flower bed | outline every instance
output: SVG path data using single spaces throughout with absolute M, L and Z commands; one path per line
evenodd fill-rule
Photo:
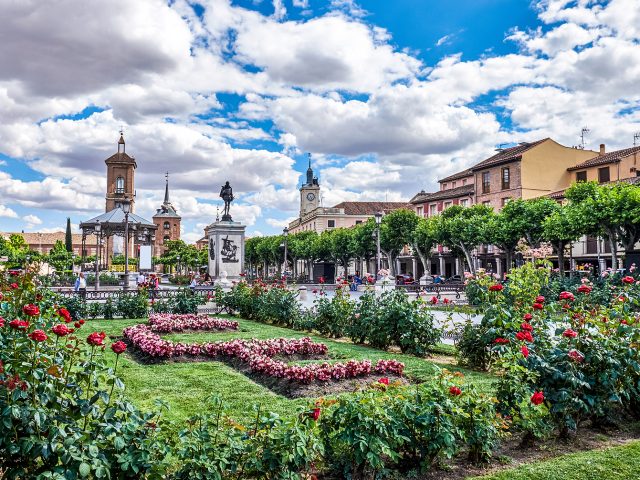
M 315 381 L 322 382 L 368 376 L 372 373 L 402 375 L 404 364 L 395 360 L 380 360 L 373 366 L 369 360 L 328 363 L 302 365 L 291 365 L 273 358 L 277 355 L 324 355 L 328 351 L 326 344 L 316 343 L 307 337 L 300 339 L 288 339 L 248 340 L 238 339 L 230 341 L 199 344 L 187 344 L 163 339 L 147 325 L 140 324 L 126 328 L 123 333 L 126 339 L 141 352 L 153 358 L 164 359 L 183 356 L 202 356 L 232 360 L 238 360 L 248 367 L 251 372 L 277 378 L 281 378 L 307 384 Z
M 181 332 L 191 330 L 238 330 L 238 322 L 219 318 L 213 318 L 207 315 L 183 314 L 153 314 L 149 316 L 149 323 L 152 331 L 162 333 Z

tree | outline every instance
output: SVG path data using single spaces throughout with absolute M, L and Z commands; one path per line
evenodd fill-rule
M 529 224 L 530 204 L 527 200 L 518 199 L 508 201 L 500 212 L 492 216 L 485 226 L 485 237 L 487 242 L 496 246 L 505 252 L 507 268 L 507 272 L 511 269 L 515 250 L 520 240 L 526 235 L 527 231 L 532 232 Z
M 390 272 L 392 276 L 396 276 L 395 265 L 398 256 L 405 246 L 410 245 L 415 230 L 418 224 L 419 217 L 413 211 L 405 209 L 400 209 L 383 216 L 380 232 L 381 249 L 387 257 L 389 262 Z
M 519 223 L 524 233 L 524 237 L 531 248 L 538 248 L 544 236 L 543 232 L 544 230 L 543 224 L 546 218 L 556 211 L 558 204 L 556 201 L 546 197 L 535 198 L 537 199 L 525 200 L 511 200 L 507 205 L 513 202 L 523 202 L 524 208 L 519 217 Z
M 374 258 L 377 252 L 377 247 L 375 238 L 376 224 L 374 219 L 370 218 L 368 221 L 357 225 L 353 227 L 353 235 L 352 239 L 354 256 L 367 262 Z M 361 263 L 359 269 L 359 270 L 363 270 Z
M 487 243 L 486 234 L 486 225 L 492 221 L 493 212 L 492 208 L 485 205 L 478 204 L 465 208 L 455 205 L 444 211 L 438 218 L 438 232 L 439 242 L 452 249 L 459 248 L 463 253 L 466 259 L 472 274 L 476 274 L 476 269 L 471 257 L 471 251 L 480 244 Z
M 72 253 L 73 251 L 73 244 L 72 239 L 71 224 L 69 216 L 67 219 L 65 237 L 65 247 L 67 252 Z
M 312 271 L 312 265 L 310 264 L 313 260 L 313 245 L 319 235 L 314 231 L 302 231 L 289 236 L 288 239 L 288 254 L 292 261 L 294 268 L 294 275 L 298 277 L 299 273 L 297 267 L 297 263 L 299 260 L 303 260 L 307 262 L 308 273 Z
M 330 247 L 331 255 L 336 261 L 336 263 L 342 265 L 344 269 L 344 276 L 346 277 L 347 273 L 347 269 L 350 261 L 354 256 L 353 230 L 349 228 L 339 228 L 331 231 L 330 240 Z
M 61 272 L 68 269 L 72 262 L 72 255 L 66 248 L 64 244 L 61 240 L 57 240 L 54 245 L 52 249 L 51 249 L 47 258 L 48 262 L 57 272 Z
M 571 206 L 562 206 L 557 204 L 556 209 L 543 221 L 543 239 L 550 242 L 558 258 L 559 270 L 560 276 L 564 278 L 564 253 L 567 246 L 581 236 L 581 232 L 572 215 Z
M 411 245 L 414 251 L 418 256 L 423 266 L 424 272 L 430 272 L 430 266 L 428 263 L 428 259 L 431 251 L 437 244 L 438 239 L 437 228 L 437 217 L 430 217 L 428 218 L 419 218 L 417 226 L 411 239 Z
M 618 183 L 611 185 L 599 185 L 594 182 L 578 182 L 568 189 L 565 194 L 571 208 L 572 218 L 580 232 L 596 236 L 604 236 L 610 243 L 613 264 L 614 268 L 618 267 L 617 247 L 620 243 L 626 252 L 632 252 L 636 243 L 640 240 L 640 190 L 637 186 L 625 183 Z

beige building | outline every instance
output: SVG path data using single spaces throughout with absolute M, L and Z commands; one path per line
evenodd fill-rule
M 314 176 L 310 161 L 306 174 L 306 181 L 300 188 L 300 198 L 299 217 L 291 222 L 288 227 L 288 231 L 292 234 L 304 231 L 313 231 L 320 233 L 326 230 L 336 228 L 348 228 L 365 222 L 374 216 L 377 211 L 385 213 L 402 208 L 412 208 L 405 202 L 343 202 L 328 208 L 320 206 L 320 187 L 318 178 Z

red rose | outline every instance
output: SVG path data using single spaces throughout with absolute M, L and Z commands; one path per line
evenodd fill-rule
M 540 392 L 535 392 L 531 397 L 531 402 L 535 405 L 539 405 L 543 403 L 544 401 L 544 396 L 542 391 L 538 391 Z
M 621 279 L 622 283 L 629 284 L 633 284 L 635 281 L 633 277 L 629 276 L 626 276 Z
M 44 297 L 40 294 L 36 294 L 36 301 L 41 301 L 43 298 Z
M 543 304 L 539 303 L 534 303 L 532 306 L 533 309 L 536 310 L 543 310 L 544 307 Z
M 533 342 L 533 338 L 530 332 L 528 331 L 521 331 L 516 334 L 516 338 L 521 341 Z
M 16 319 L 9 323 L 9 326 L 14 329 L 18 329 L 16 330 L 22 329 L 26 330 L 29 326 L 29 323 L 30 322 Z
M 11 283 L 10 286 L 13 289 L 18 289 L 19 287 L 17 283 Z
M 461 395 L 462 392 L 460 388 L 456 386 L 452 386 L 451 388 L 450 386 L 449 393 L 453 396 L 457 396 Z
M 84 325 L 85 324 L 85 320 L 81 319 L 79 321 L 80 325 Z
M 320 408 L 314 408 L 312 411 L 312 417 L 314 421 L 317 421 L 319 419 L 321 410 Z
M 581 353 L 574 349 L 573 349 L 569 351 L 568 356 L 575 361 L 579 363 L 583 361 L 584 359 L 584 355 L 581 354 Z
M 447 298 L 444 298 L 443 300 L 443 304 L 447 305 L 448 304 L 452 302 Z
M 538 303 L 544 303 L 545 301 L 545 297 L 541 295 L 540 295 L 536 297 L 535 302 Z
M 431 301 L 430 299 L 430 303 L 433 305 L 436 305 L 438 303 L 438 299 L 437 296 L 432 296 Z
M 521 348 L 521 352 L 524 357 L 524 358 L 528 358 L 529 354 L 529 351 L 526 345 L 523 345 Z
M 112 351 L 118 355 L 122 353 L 126 350 L 127 346 L 126 345 L 123 341 L 118 341 L 114 343 L 111 346 Z M 388 384 L 388 379 L 387 382 Z
M 389 385 L 389 379 L 387 377 L 383 377 L 378 380 L 378 382 L 385 385 Z
M 23 313 L 29 316 L 36 316 L 40 314 L 40 312 L 39 307 L 33 304 L 28 304 L 22 307 L 22 309 Z
M 592 291 L 592 287 L 583 284 L 578 287 L 577 291 L 580 293 L 588 294 Z
M 523 316 L 523 319 L 528 322 L 529 321 L 533 319 L 533 315 L 529 313 L 528 313 Z
M 501 284 L 494 284 L 489 287 L 489 291 L 502 291 L 504 288 L 505 287 Z
M 74 326 L 76 329 L 81 327 L 81 326 L 80 322 L 74 322 Z
M 509 342 L 509 340 L 508 339 L 501 337 L 499 337 L 494 340 L 494 343 L 499 344 L 508 344 Z
M 103 332 L 92 332 L 87 338 L 87 342 L 89 345 L 96 346 L 104 346 L 104 340 L 106 336 L 107 335 Z
M 69 328 L 64 324 L 59 324 L 52 327 L 52 329 L 53 333 L 60 337 L 66 336 L 70 333 L 71 333 Z
M 570 338 L 574 338 L 578 336 L 578 333 L 570 328 L 569 328 L 565 330 L 562 335 L 565 337 Z
M 28 335 L 31 339 L 37 342 L 41 342 L 45 341 L 48 337 L 47 336 L 43 330 L 37 329 Z
M 0 328 L 4 327 L 5 325 L 5 319 L 2 317 L 0 317 Z
M 66 324 L 71 322 L 71 314 L 66 308 L 62 307 L 58 309 L 56 313 L 65 320 Z
M 574 295 L 570 292 L 566 291 L 562 291 L 559 296 L 560 300 L 565 300 L 572 301 L 575 299 Z
M 528 323 L 525 322 L 521 324 L 521 329 L 527 331 L 533 331 L 533 326 Z

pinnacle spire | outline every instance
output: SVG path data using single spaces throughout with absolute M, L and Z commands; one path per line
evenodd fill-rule
M 123 135 L 123 129 L 121 128 L 119 134 L 120 132 L 120 137 L 118 143 L 118 153 L 124 153 L 125 151 L 125 141 Z M 122 152 L 121 150 L 122 147 Z
M 165 175 L 166 181 L 165 189 L 164 204 L 168 204 L 170 203 L 169 196 L 169 187 L 168 183 L 169 173 L 168 170 Z

